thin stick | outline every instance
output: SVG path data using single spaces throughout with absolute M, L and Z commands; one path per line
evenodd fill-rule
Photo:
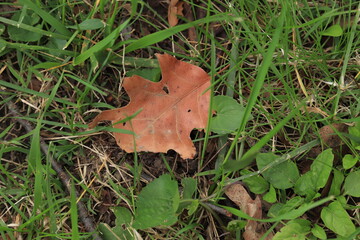
M 71 179 L 67 173 L 63 171 L 62 166 L 50 155 L 48 155 L 48 146 L 40 135 L 40 145 L 41 149 L 45 155 L 49 157 L 52 167 L 57 173 L 60 180 L 61 180 L 67 191 L 69 194 L 71 191 L 71 187 L 70 183 Z M 91 216 L 89 216 L 84 203 L 80 201 L 77 202 L 78 212 L 79 216 L 84 225 L 87 232 L 93 232 L 92 237 L 96 240 L 102 240 L 102 238 L 96 233 L 96 229 L 95 224 Z M 21 119 L 22 115 L 18 111 L 16 105 L 10 101 L 6 103 L 11 114 L 15 117 L 16 121 L 20 123 L 26 130 L 28 132 L 33 131 L 33 128 L 29 122 L 23 119 Z M 79 195 L 78 191 L 75 188 L 76 197 L 80 196 Z

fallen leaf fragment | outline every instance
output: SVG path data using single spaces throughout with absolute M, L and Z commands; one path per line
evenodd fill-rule
M 141 109 L 141 112 L 127 122 L 113 125 L 115 128 L 133 131 L 135 135 L 113 132 L 118 145 L 127 152 L 141 151 L 160 152 L 166 153 L 168 150 L 172 149 L 179 153 L 183 159 L 194 158 L 196 151 L 189 134 L 194 128 L 205 129 L 207 124 L 210 98 L 210 92 L 206 90 L 210 87 L 210 76 L 202 69 L 194 65 L 179 60 L 167 54 L 157 54 L 157 56 L 162 73 L 162 80 L 159 82 L 152 82 L 136 75 L 124 79 L 123 86 L 130 98 L 130 102 L 127 106 L 120 108 L 101 112 L 89 125 L 90 129 L 94 127 L 101 121 L 108 120 L 114 123 L 131 116 Z
M 262 206 L 261 201 L 258 194 L 255 199 L 252 199 L 245 188 L 243 187 L 241 183 L 237 182 L 229 186 L 225 191 L 225 193 L 231 201 L 232 201 L 244 212 L 251 217 L 259 219 L 263 218 L 262 217 Z M 246 227 L 245 225 L 245 230 L 242 237 L 246 240 L 250 240 L 259 239 L 263 236 L 266 231 L 261 223 L 253 220 L 248 220 Z M 273 235 L 269 234 L 265 239 L 272 239 Z
M 169 6 L 168 9 L 168 21 L 170 26 L 176 26 L 178 22 L 178 15 L 183 16 L 183 6 L 184 2 L 183 1 L 175 0 L 170 0 Z

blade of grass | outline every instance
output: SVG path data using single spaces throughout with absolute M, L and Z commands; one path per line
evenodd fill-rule
M 77 53 L 76 52 L 59 49 L 50 48 L 42 46 L 32 45 L 24 44 L 20 43 L 16 43 L 8 42 L 0 38 L 0 43 L 2 43 L 6 45 L 6 47 L 11 48 L 18 49 L 16 50 L 24 51 L 24 49 L 29 50 L 41 51 L 54 52 L 59 54 L 63 54 L 67 56 L 76 56 Z
M 36 215 L 37 213 L 38 208 L 41 204 L 42 196 L 42 177 L 43 171 L 41 161 L 40 140 L 41 119 L 40 121 L 39 119 L 38 123 L 32 133 L 32 137 L 30 149 L 28 157 L 28 160 L 29 166 L 27 174 L 29 179 L 31 178 L 31 174 L 34 174 L 35 178 L 34 191 L 34 200 L 33 215 Z
M 342 92 L 346 87 L 345 84 L 345 76 L 348 65 L 348 64 L 350 57 L 351 49 L 354 43 L 354 41 L 355 33 L 359 31 L 355 28 L 357 28 L 360 16 L 360 2 L 356 10 L 358 10 L 356 14 L 355 19 L 351 28 L 350 36 L 348 41 L 347 42 L 346 50 L 344 58 L 343 65 L 339 81 L 339 86 L 335 100 L 335 103 L 333 109 L 333 114 L 336 115 L 338 108 L 339 103 Z
M 253 86 L 251 92 L 243 117 L 241 124 L 235 136 L 234 140 L 231 144 L 223 162 L 225 164 L 229 159 L 236 144 L 237 144 L 237 140 L 241 135 L 244 129 L 247 122 L 246 120 L 249 119 L 252 110 L 255 104 L 260 92 L 261 88 L 262 87 L 269 68 L 272 62 L 274 52 L 279 41 L 282 32 L 286 14 L 287 10 L 287 4 L 288 3 L 284 2 L 279 19 L 279 23 L 273 35 L 273 38 L 265 55 L 262 63 L 259 69 Z
M 46 181 L 42 175 L 46 175 L 41 159 L 40 136 L 40 131 L 42 127 L 42 120 L 47 110 L 51 104 L 60 85 L 65 74 L 62 74 L 57 83 L 52 90 L 51 94 L 47 100 L 44 108 L 37 121 L 36 127 L 33 131 L 29 155 L 29 162 L 28 175 L 29 179 L 32 172 L 35 176 L 34 193 L 34 202 L 33 215 L 36 215 L 38 210 L 39 206 L 43 206 L 42 200 L 43 187 L 46 187 Z
M 27 93 L 28 94 L 33 95 L 44 98 L 44 99 L 48 99 L 50 96 L 44 93 L 35 91 L 31 89 L 25 88 L 11 83 L 0 80 L 0 85 L 13 89 L 19 92 Z M 58 98 L 59 97 L 54 97 L 53 101 L 54 100 L 60 103 L 70 106 L 77 107 L 77 104 L 64 99 Z
M 209 107 L 210 111 L 208 113 L 208 122 L 207 122 L 205 134 L 203 146 L 202 153 L 201 152 L 200 166 L 202 166 L 206 151 L 210 135 L 210 128 L 212 117 L 212 111 L 214 92 L 214 88 L 213 84 L 216 72 L 216 50 L 214 42 L 214 39 L 212 39 L 211 44 L 211 70 L 210 74 L 211 78 L 211 87 L 206 91 L 210 91 L 210 100 Z
M 230 59 L 229 63 L 230 65 L 229 69 L 230 68 L 228 76 L 226 82 L 227 89 L 226 90 L 226 96 L 233 97 L 234 95 L 234 88 L 236 80 L 236 75 L 237 69 L 236 71 L 235 66 L 239 63 L 237 62 L 238 58 L 238 47 L 239 39 L 235 37 L 234 43 L 232 45 Z M 216 167 L 217 169 L 221 166 L 224 161 L 227 151 L 228 151 L 227 146 L 225 146 L 220 151 L 216 160 Z M 223 146 L 227 143 L 228 139 L 228 135 L 224 135 L 224 136 L 219 137 L 218 143 L 221 148 Z M 243 142 L 242 145 L 243 147 Z
M 12 199 L 11 199 L 5 194 L 1 191 L 0 192 L 0 196 L 14 209 L 17 214 L 19 214 L 23 221 L 25 220 L 26 221 L 29 219 L 21 209 L 19 208 L 17 203 L 14 203 Z
M 108 94 L 98 88 L 94 85 L 79 78 L 70 74 L 65 74 L 65 76 L 75 80 L 84 85 L 90 89 L 95 91 L 104 96 L 105 96 Z
M 207 23 L 217 21 L 229 20 L 230 17 L 226 14 L 219 14 L 206 18 L 201 19 L 188 23 L 176 26 L 147 35 L 133 42 L 126 47 L 125 52 L 126 53 L 128 53 L 136 50 L 142 48 L 144 48 L 161 41 L 177 33 L 199 24 Z M 122 45 L 116 45 L 115 49 L 120 47 Z
M 301 107 L 298 107 L 295 109 L 282 120 L 268 133 L 258 142 L 245 153 L 240 160 L 236 161 L 230 160 L 227 161 L 224 165 L 225 170 L 234 171 L 236 171 L 247 166 L 248 165 L 252 162 L 255 156 L 263 146 L 267 144 L 270 139 L 290 120 L 295 116 L 297 115 L 299 111 L 297 110 Z
M 71 217 L 72 235 L 72 239 L 77 239 L 81 238 L 79 237 L 78 218 L 77 199 L 74 183 L 75 182 L 71 181 L 71 185 L 70 200 L 70 213 Z
M 130 21 L 130 19 L 128 19 L 118 27 L 110 34 L 105 38 L 75 58 L 73 62 L 73 66 L 74 64 L 75 66 L 80 64 L 86 60 L 95 53 L 101 50 L 105 47 L 111 42 L 116 40 L 119 36 L 119 33 L 127 26 Z

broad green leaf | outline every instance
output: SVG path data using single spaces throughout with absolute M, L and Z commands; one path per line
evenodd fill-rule
M 296 196 L 287 201 L 285 204 L 281 203 L 277 203 L 272 205 L 268 213 L 269 216 L 272 217 L 277 217 L 287 213 L 291 212 L 302 204 L 304 203 L 304 199 L 299 196 Z
M 231 97 L 227 96 L 215 96 L 213 99 L 213 110 L 216 111 L 216 116 L 214 116 L 211 122 L 210 130 L 216 133 L 221 134 L 225 134 L 233 132 L 239 127 L 243 118 L 245 108 L 239 104 L 236 100 Z
M 330 175 L 332 168 L 334 156 L 331 149 L 327 149 L 320 154 L 318 156 L 314 161 L 311 166 L 309 171 L 299 178 L 295 185 L 294 189 L 297 194 L 302 195 L 307 195 L 308 198 L 312 199 L 316 194 L 319 189 L 324 187 Z
M 270 184 L 269 192 L 267 193 L 263 196 L 263 200 L 264 200 L 270 203 L 275 203 L 277 199 L 276 197 L 276 193 L 275 188 L 271 185 Z
M 267 214 L 267 216 L 272 218 L 275 217 L 282 215 L 280 213 L 280 212 L 282 208 L 283 208 L 285 204 L 283 203 L 276 203 L 272 205 L 271 206 Z
M 346 154 L 343 158 L 342 161 L 344 169 L 346 170 L 351 168 L 360 160 L 358 156 L 354 156 L 350 154 Z
M 254 176 L 246 178 L 242 180 L 249 188 L 252 193 L 258 194 L 262 194 L 268 190 L 269 188 L 269 184 L 262 176 L 258 175 L 256 176 Z M 246 175 L 252 173 L 252 172 L 246 169 L 244 169 L 240 171 L 241 175 Z M 276 194 L 275 195 L 276 197 Z
M 344 179 L 344 176 L 342 172 L 336 169 L 334 169 L 333 174 L 333 178 L 329 193 L 329 195 L 339 196 L 341 193 L 341 187 L 343 183 Z
M 86 20 L 77 25 L 73 26 L 68 26 L 68 28 L 79 30 L 94 30 L 98 29 L 103 28 L 106 26 L 106 23 L 99 19 L 86 19 Z
M 114 210 L 114 214 L 116 218 L 115 223 L 116 226 L 121 226 L 123 224 L 130 225 L 132 219 L 132 215 L 128 208 L 122 207 L 115 207 Z
M 328 207 L 323 208 L 321 212 L 321 218 L 324 223 L 326 226 L 328 228 L 337 234 L 344 237 L 351 235 L 355 230 L 355 227 L 348 214 L 344 208 L 342 206 L 340 202 L 336 201 L 335 201 L 331 203 L 330 203 Z
M 346 178 L 344 184 L 344 193 L 354 197 L 360 197 L 360 170 L 353 172 L 351 172 Z
M 308 171 L 308 172 L 301 176 L 296 183 L 294 189 L 295 193 L 296 193 L 300 195 L 306 195 L 312 198 L 314 197 L 317 191 L 316 182 L 316 173 L 312 171 Z
M 126 208 L 124 207 L 117 207 L 114 209 L 114 213 L 116 218 L 115 223 L 115 227 L 111 228 L 107 227 L 109 226 L 103 225 L 100 229 L 101 233 L 104 235 L 105 240 L 117 239 L 121 239 L 123 240 L 128 239 L 132 239 L 132 235 L 130 231 L 132 216 L 131 212 Z
M 316 237 L 322 240 L 325 239 L 327 239 L 327 236 L 325 230 L 322 228 L 317 224 L 315 224 L 313 228 L 311 230 L 312 234 Z
M 291 188 L 295 183 L 299 177 L 299 172 L 297 167 L 295 163 L 289 160 L 281 163 L 263 170 L 262 174 L 265 179 L 273 185 L 273 187 L 280 189 L 284 189 Z M 259 153 L 256 158 L 256 162 L 259 169 L 262 169 L 280 157 L 272 153 Z
M 137 75 L 142 77 L 153 82 L 158 82 L 160 79 L 161 75 L 161 71 L 159 67 L 157 68 L 145 68 L 135 69 L 131 70 L 126 73 L 126 76 L 130 77 L 134 75 Z
M 351 144 L 356 148 L 356 147 L 360 146 L 360 141 L 358 140 L 360 137 L 360 122 L 358 122 L 354 125 L 356 126 L 350 127 L 348 128 L 349 134 L 350 136 L 354 136 L 352 137 L 350 137 Z
M 191 199 L 195 192 L 196 192 L 197 188 L 197 180 L 193 178 L 187 177 L 188 178 L 183 178 L 181 182 L 183 187 L 183 193 L 182 195 L 183 199 Z
M 8 25 L 8 30 L 9 38 L 14 41 L 20 41 L 31 42 L 41 40 L 39 39 L 43 36 L 41 34 L 31 31 L 26 30 L 16 26 Z M 32 16 L 26 15 L 25 15 L 21 22 L 21 23 L 26 24 L 32 26 L 36 24 L 37 23 L 36 19 L 39 20 L 39 17 L 35 14 L 30 15 Z M 20 16 L 21 12 L 16 12 L 12 17 L 11 19 L 15 21 L 19 21 Z M 41 29 L 39 25 L 34 27 Z
M 227 228 L 230 231 L 238 231 L 244 229 L 247 224 L 247 221 L 243 220 L 233 220 L 228 223 Z
M 107 224 L 105 223 L 100 223 L 98 228 L 102 235 L 102 239 L 107 240 L 123 240 L 126 238 L 123 238 L 118 235 L 119 233 L 117 232 Z
M 190 205 L 189 205 L 185 208 L 188 210 L 188 214 L 189 216 L 193 214 L 194 214 L 197 209 L 199 205 L 199 200 L 195 199 L 196 200 L 192 200 Z
M 144 229 L 157 226 L 164 225 L 168 226 L 173 224 L 177 222 L 177 218 L 176 211 L 178 208 L 180 199 L 179 195 L 177 182 L 171 179 L 170 175 L 166 174 L 156 179 L 143 188 L 137 199 L 136 204 L 135 219 L 133 227 L 137 229 Z
M 316 173 L 316 185 L 318 189 L 323 188 L 326 184 L 330 175 L 332 169 L 334 156 L 331 148 L 329 148 L 321 153 L 315 160 L 311 166 L 311 171 Z
M 321 35 L 334 37 L 338 37 L 342 35 L 343 35 L 343 31 L 342 27 L 338 24 L 334 24 L 336 25 L 333 25 L 328 28 L 322 32 L 321 31 Z
M 282 240 L 286 239 L 297 240 L 303 240 L 307 239 L 306 235 L 309 233 L 310 229 L 310 221 L 303 219 L 296 219 L 288 222 L 285 226 L 281 228 L 279 232 L 277 232 L 273 238 L 273 240 Z
M 56 56 L 60 57 L 65 55 L 60 53 L 59 50 L 63 50 L 65 48 L 67 41 L 63 39 L 54 38 L 50 38 L 47 44 L 46 45 L 49 49 L 49 51 L 48 52 L 53 55 Z M 50 61 L 53 61 L 53 58 L 49 58 Z
M 197 180 L 193 178 L 188 178 L 183 178 L 181 182 L 183 187 L 182 195 L 182 199 L 187 201 L 184 201 L 180 202 L 179 208 L 178 208 L 177 212 L 180 213 L 186 208 L 187 209 L 190 211 L 190 208 L 195 208 L 194 211 L 195 211 L 198 205 L 198 203 L 194 203 L 193 201 L 189 201 L 187 200 L 192 199 L 193 196 L 197 189 Z M 193 205 L 193 206 L 190 205 L 194 204 Z M 189 215 L 191 215 L 190 212 Z

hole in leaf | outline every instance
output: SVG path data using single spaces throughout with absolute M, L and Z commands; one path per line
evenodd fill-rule
M 169 90 L 168 90 L 167 86 L 165 86 L 161 89 L 167 94 L 169 94 Z

